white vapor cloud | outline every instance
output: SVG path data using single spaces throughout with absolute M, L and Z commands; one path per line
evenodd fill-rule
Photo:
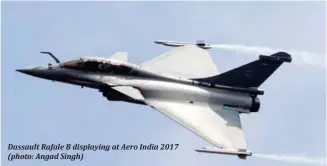
M 321 166 L 325 166 L 326 165 L 326 161 L 322 158 L 311 157 L 301 156 L 297 156 L 283 155 L 271 154 L 267 154 L 255 153 L 257 154 L 253 154 L 253 156 L 262 158 L 266 159 L 277 160 L 286 162 L 297 163 L 304 163 L 317 165 Z
M 236 45 L 232 44 L 215 44 L 210 46 L 212 46 L 212 47 L 224 50 L 231 51 L 236 51 L 237 53 L 241 53 L 253 55 L 263 54 L 268 55 L 281 51 L 287 52 L 291 55 L 293 60 L 295 64 L 302 64 L 311 65 L 324 68 L 325 66 L 324 54 L 310 53 L 305 51 L 293 50 L 278 49 L 274 48 L 257 46 Z

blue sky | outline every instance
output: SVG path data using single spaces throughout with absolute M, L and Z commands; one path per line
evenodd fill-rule
M 159 55 L 169 49 L 152 43 L 156 39 L 191 41 L 201 39 L 218 44 L 238 44 L 268 46 L 275 48 L 296 49 L 312 52 L 325 53 L 326 37 L 325 17 L 326 11 L 324 2 L 208 2 L 204 3 L 200 2 L 3 2 L 2 7 L 2 145 L 2 158 L 7 159 L 7 144 L 59 143 L 104 144 L 142 144 L 180 143 L 177 151 L 156 152 L 135 151 L 86 152 L 83 162 L 57 161 L 46 162 L 47 165 L 83 165 L 98 164 L 121 165 L 221 165 L 270 166 L 277 165 L 282 166 L 299 165 L 250 157 L 245 161 L 230 156 L 198 154 L 193 150 L 209 144 L 150 108 L 119 102 L 108 102 L 100 93 L 95 90 L 34 78 L 15 72 L 14 69 L 44 64 L 53 61 L 48 57 L 38 53 L 42 50 L 50 51 L 63 61 L 83 56 L 100 56 L 109 57 L 117 51 L 128 51 L 130 62 L 139 63 Z M 325 116 L 325 70 L 311 65 L 284 64 L 261 88 L 267 92 L 261 97 L 262 105 L 259 113 L 242 116 L 242 120 L 249 151 L 293 155 L 325 156 L 326 139 Z M 256 56 L 247 56 L 219 50 L 211 50 L 212 56 L 220 71 L 225 71 L 254 60 Z M 10 165 L 45 165 L 44 161 L 29 160 L 13 161 Z M 1 164 L 8 165 L 9 161 L 3 160 Z

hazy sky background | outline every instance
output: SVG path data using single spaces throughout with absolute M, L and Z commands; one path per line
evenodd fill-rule
M 60 143 L 101 144 L 142 144 L 180 143 L 177 151 L 109 151 L 86 152 L 83 161 L 47 161 L 47 165 L 149 165 L 186 165 L 195 166 L 199 165 L 214 166 L 219 165 L 230 166 L 234 165 L 255 166 L 301 166 L 301 164 L 293 164 L 250 157 L 245 161 L 233 156 L 197 153 L 193 150 L 210 144 L 148 107 L 118 102 L 108 102 L 100 93 L 94 90 L 35 78 L 13 71 L 18 68 L 46 64 L 54 61 L 49 57 L 38 53 L 42 50 L 50 51 L 63 61 L 83 56 L 100 56 L 109 57 L 117 51 L 129 51 L 129 60 L 134 63 L 140 63 L 169 50 L 169 48 L 153 44 L 154 40 L 160 39 L 190 41 L 201 39 L 213 44 L 238 44 L 268 46 L 275 48 L 296 49 L 324 54 L 325 50 L 325 14 L 325 6 L 324 2 L 209 2 L 205 3 L 195 2 L 23 2 L 3 2 L 2 7 L 2 140 L 2 165 L 9 165 L 7 148 L 8 144 Z M 325 70 L 312 65 L 304 65 L 284 64 L 261 88 L 265 90 L 265 95 L 261 97 L 262 104 L 259 114 L 241 115 L 249 151 L 255 152 L 325 157 L 325 119 Z M 256 59 L 256 56 L 248 56 L 220 50 L 211 50 L 212 56 L 220 71 L 225 71 Z M 45 165 L 45 160 L 15 160 L 11 165 L 19 166 L 28 165 Z M 25 152 L 35 154 L 37 152 Z

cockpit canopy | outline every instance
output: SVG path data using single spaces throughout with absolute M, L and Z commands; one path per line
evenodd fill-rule
M 66 62 L 61 65 L 63 68 L 72 69 L 83 71 L 95 72 L 110 73 L 120 74 L 125 73 L 123 74 L 131 72 L 132 68 L 132 67 L 127 64 L 117 61 L 99 58 L 81 58 L 79 59 Z

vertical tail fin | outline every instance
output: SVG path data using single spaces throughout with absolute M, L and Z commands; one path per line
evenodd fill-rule
M 283 62 L 292 62 L 292 56 L 285 52 L 278 52 L 270 56 L 260 55 L 258 60 L 249 63 L 221 74 L 212 77 L 193 79 L 196 80 L 216 84 L 229 86 L 247 88 L 254 87 L 258 87 L 279 67 L 280 67 Z

